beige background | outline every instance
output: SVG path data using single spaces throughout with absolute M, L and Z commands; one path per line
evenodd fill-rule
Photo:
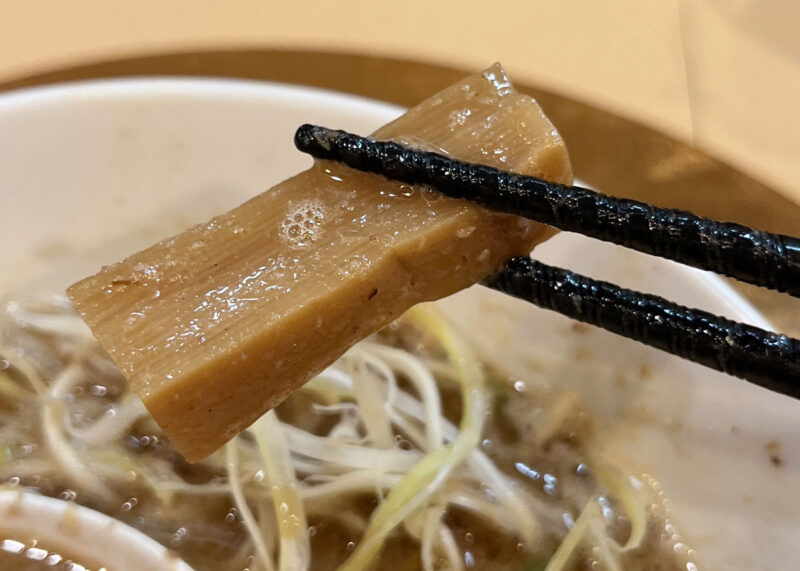
M 789 0 L 583 0 L 458 1 L 406 0 L 402 3 L 373 0 L 284 0 L 0 0 L 0 81 L 64 66 L 121 56 L 184 49 L 257 46 L 329 49 L 390 55 L 477 68 L 499 59 L 515 77 L 588 101 L 653 126 L 711 152 L 800 201 L 800 84 L 800 35 L 795 32 L 800 19 L 800 3 Z

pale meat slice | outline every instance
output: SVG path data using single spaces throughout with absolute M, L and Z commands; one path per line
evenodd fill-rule
M 551 234 L 548 228 L 513 216 L 494 214 L 463 201 L 444 198 L 432 191 L 399 184 L 332 163 L 318 162 L 310 169 L 282 183 L 229 212 L 138 253 L 68 288 L 70 299 L 176 447 L 192 462 L 207 456 L 337 358 L 353 344 L 398 317 L 413 304 L 446 296 L 481 280 L 513 256 L 529 253 L 535 244 Z M 516 92 L 498 64 L 433 96 L 374 134 L 379 139 L 394 139 L 450 153 L 454 157 L 570 184 L 570 166 L 562 139 L 534 101 Z

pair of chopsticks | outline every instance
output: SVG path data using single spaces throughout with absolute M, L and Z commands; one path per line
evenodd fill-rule
M 295 147 L 316 157 L 338 161 L 359 170 L 375 173 L 406 183 L 428 185 L 451 197 L 470 200 L 487 208 L 524 217 L 568 231 L 572 231 L 800 297 L 800 239 L 751 229 L 745 226 L 700 217 L 685 211 L 660 208 L 633 200 L 619 199 L 579 187 L 563 185 L 486 166 L 459 161 L 437 153 L 418 151 L 393 142 L 381 142 L 344 132 L 305 124 L 296 131 Z M 673 303 L 663 298 L 634 291 L 540 263 L 528 257 L 513 258 L 500 272 L 484 281 L 486 286 L 740 378 L 777 392 L 800 399 L 800 341 L 792 338 Z

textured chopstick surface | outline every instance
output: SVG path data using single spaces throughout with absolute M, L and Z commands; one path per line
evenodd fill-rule
M 304 124 L 294 136 L 297 149 L 319 158 L 337 160 L 357 169 L 379 174 L 411 184 L 429 185 L 449 196 L 474 201 L 488 208 L 522 216 L 566 230 L 622 245 L 637 250 L 729 276 L 747 282 L 800 296 L 800 238 L 758 231 L 738 224 L 715 221 L 685 211 L 655 207 L 638 201 L 615 198 L 586 189 L 547 182 L 540 179 L 502 171 L 492 167 L 462 162 L 437 153 L 417 151 L 396 143 L 381 142 L 340 131 Z
M 800 341 L 789 337 L 723 318 L 706 312 L 677 305 L 660 297 L 621 288 L 613 284 L 596 280 L 538 262 L 527 257 L 518 257 L 511 260 L 501 271 L 483 282 L 489 287 L 567 316 L 602 328 L 712 368 L 747 380 L 762 387 L 800 399 Z

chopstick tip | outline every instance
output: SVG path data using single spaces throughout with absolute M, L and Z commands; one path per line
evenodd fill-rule
M 302 152 L 311 154 L 317 140 L 316 132 L 319 130 L 319 127 L 306 123 L 297 128 L 294 137 L 294 144 L 296 148 Z

